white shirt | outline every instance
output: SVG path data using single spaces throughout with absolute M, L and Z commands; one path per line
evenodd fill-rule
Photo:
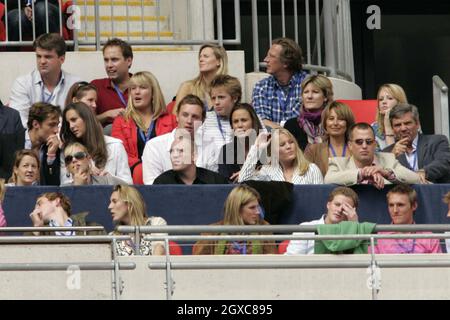
M 255 168 L 258 160 L 258 147 L 254 144 L 250 149 L 246 159 L 241 169 L 238 182 L 240 183 L 244 181 L 252 179 L 257 180 L 280 181 L 285 181 L 284 175 L 281 166 L 278 164 L 264 164 L 258 172 Z M 295 170 L 292 179 L 292 184 L 323 184 L 323 177 L 321 172 L 317 165 L 310 163 L 308 169 L 304 175 L 300 175 L 297 167 Z
M 170 158 L 170 149 L 175 137 L 176 128 L 172 132 L 158 136 L 148 141 L 145 146 L 142 157 L 143 175 L 144 184 L 148 185 L 153 184 L 153 182 L 158 176 L 164 172 L 172 169 L 172 164 Z M 197 133 L 195 136 L 195 142 L 197 149 L 197 155 L 196 166 L 201 167 L 216 172 L 218 171 L 218 158 L 219 150 L 215 144 L 210 140 L 206 141 L 202 141 L 201 136 Z
M 214 142 L 219 151 L 223 145 L 228 143 L 232 141 L 233 135 L 233 131 L 230 125 L 229 119 L 226 119 L 217 115 L 215 111 L 210 111 L 206 113 L 206 117 L 204 122 L 202 126 L 198 130 L 198 134 L 202 137 L 203 141 L 207 141 Z
M 418 171 L 419 170 L 418 165 L 418 154 L 417 150 L 418 138 L 418 133 L 412 142 L 412 151 L 411 153 L 405 152 L 405 156 L 410 166 L 414 171 Z
M 128 156 L 121 140 L 119 139 L 108 136 L 104 136 L 107 152 L 107 161 L 104 170 L 113 176 L 118 178 L 124 181 L 129 184 L 133 184 L 131 173 L 130 169 L 128 165 Z M 61 164 L 60 177 L 61 185 L 66 185 L 72 183 L 72 178 L 67 176 L 67 172 L 64 161 L 64 152 L 61 152 Z
M 27 129 L 28 114 L 32 104 L 44 101 L 54 105 L 58 106 L 63 110 L 65 106 L 65 100 L 71 86 L 75 83 L 82 80 L 79 77 L 68 73 L 62 70 L 62 75 L 59 83 L 54 89 L 52 93 L 48 92 L 43 83 L 40 73 L 35 69 L 29 74 L 18 77 L 12 86 L 9 106 L 19 111 L 23 126 Z
M 314 253 L 314 249 L 315 241 L 313 240 L 291 240 L 286 250 L 285 255 L 309 254 L 313 254 Z M 325 215 L 323 215 L 320 219 L 302 223 L 299 225 L 318 225 L 325 224 Z M 315 233 L 306 233 L 296 232 L 292 234 L 295 235 L 312 235 Z

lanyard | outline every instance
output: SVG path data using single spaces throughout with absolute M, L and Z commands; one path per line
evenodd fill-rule
M 56 86 L 53 90 L 53 91 L 47 99 L 45 99 L 46 94 L 45 93 L 45 85 L 43 81 L 40 83 L 42 84 L 41 89 L 41 101 L 45 103 L 50 103 L 56 95 L 57 89 L 62 82 L 63 80 L 62 73 L 60 76 L 60 80 L 59 80 L 57 85 Z
M 152 120 L 150 124 L 149 129 L 148 128 L 147 134 L 143 134 L 145 133 L 140 129 L 138 130 L 141 138 L 144 143 L 147 143 L 150 139 L 152 132 L 154 128 L 155 121 Z
M 218 114 L 216 112 L 216 117 L 218 125 L 218 127 L 224 141 L 226 141 L 224 129 L 223 128 Z
M 334 149 L 334 148 L 331 143 L 329 143 L 329 147 L 332 153 L 333 157 L 337 157 L 336 153 Z M 344 143 L 344 147 L 342 153 L 341 157 L 342 156 L 343 158 L 346 154 L 346 149 L 347 145 L 345 144 Z
M 127 104 L 123 95 L 123 94 L 118 87 L 113 81 L 112 84 L 113 82 L 113 86 L 120 99 L 122 103 L 125 108 L 127 107 Z

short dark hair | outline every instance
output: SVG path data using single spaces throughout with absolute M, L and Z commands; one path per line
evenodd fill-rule
M 122 54 L 125 59 L 129 58 L 133 59 L 133 54 L 132 47 L 125 41 L 121 39 L 117 38 L 112 38 L 107 41 L 104 45 L 102 51 L 104 55 L 104 53 L 106 48 L 116 46 L 121 48 Z
M 69 217 L 71 214 L 71 204 L 70 200 L 67 196 L 60 192 L 46 192 L 48 193 L 44 193 L 39 196 L 38 199 L 44 197 L 50 201 L 53 201 L 59 198 L 60 200 L 61 206 L 63 209 L 67 214 Z
M 189 94 L 182 98 L 178 104 L 178 108 L 177 109 L 176 114 L 179 115 L 181 107 L 186 104 L 197 105 L 202 109 L 202 121 L 204 121 L 206 117 L 206 109 L 201 99 L 197 96 L 192 94 Z
M 357 193 L 352 189 L 348 187 L 339 186 L 332 190 L 328 197 L 327 202 L 332 202 L 336 195 L 342 195 L 349 198 L 353 201 L 355 208 L 357 208 L 359 204 L 359 199 Z
M 40 124 L 44 122 L 47 119 L 52 116 L 55 116 L 59 118 L 61 115 L 61 111 L 60 107 L 52 105 L 52 104 L 42 102 L 38 102 L 33 104 L 30 109 L 29 112 L 27 124 L 28 130 L 31 130 L 33 126 L 33 121 L 35 120 Z
M 59 57 L 64 56 L 66 52 L 67 49 L 65 41 L 58 33 L 47 33 L 40 35 L 33 43 L 33 48 L 35 51 L 38 47 L 39 48 L 50 51 L 54 49 Z
M 400 194 L 407 195 L 409 199 L 410 204 L 412 205 L 417 202 L 417 192 L 410 186 L 406 184 L 399 184 L 395 186 L 387 193 L 386 197 L 388 201 L 391 194 Z
M 389 115 L 389 120 L 392 126 L 392 123 L 393 119 L 397 119 L 401 118 L 404 114 L 409 113 L 411 112 L 416 123 L 419 123 L 419 115 L 418 108 L 414 105 L 406 103 L 399 103 L 390 110 Z
M 272 41 L 272 45 L 280 45 L 282 48 L 280 55 L 280 60 L 283 64 L 287 64 L 289 70 L 293 72 L 297 72 L 302 70 L 302 64 L 303 60 L 301 47 L 293 40 L 289 38 L 278 38 Z
M 362 130 L 370 130 L 375 138 L 375 133 L 371 125 L 365 122 L 359 122 L 352 125 L 348 128 L 347 135 L 347 140 L 350 141 L 352 140 L 353 132 L 353 131 L 357 129 Z

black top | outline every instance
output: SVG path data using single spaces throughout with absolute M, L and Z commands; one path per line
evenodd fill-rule
M 196 167 L 196 178 L 192 184 L 228 184 L 228 179 L 217 173 L 200 167 Z M 160 175 L 155 179 L 153 184 L 185 184 L 178 175 L 178 173 L 173 170 L 168 170 Z
M 246 159 L 245 148 L 244 142 L 240 143 L 235 136 L 231 142 L 222 146 L 219 157 L 218 170 L 221 175 L 229 179 L 233 174 L 240 171 Z M 260 167 L 262 163 L 267 163 L 266 158 L 267 160 L 266 149 L 261 153 L 259 153 L 259 159 L 256 168 Z M 247 137 L 245 143 L 249 144 Z M 251 145 L 247 145 L 248 149 L 250 149 Z
M 40 153 L 41 168 L 40 171 L 40 185 L 49 185 L 60 186 L 61 182 L 60 181 L 60 155 L 61 151 L 59 148 L 56 152 L 56 157 L 52 164 L 50 165 L 47 164 L 47 157 L 48 147 L 45 143 L 41 146 Z
M 242 166 L 245 161 L 245 154 L 244 145 L 238 143 L 235 137 L 232 142 L 229 143 L 222 146 L 219 157 L 218 170 L 221 175 L 229 179 L 232 174 L 241 170 Z M 239 151 L 243 153 L 238 158 L 238 146 L 242 146 Z M 227 159 L 227 155 L 229 156 Z
M 142 160 L 142 156 L 145 146 L 146 142 L 142 139 L 140 132 L 141 131 L 139 127 L 137 127 L 137 138 L 138 156 L 140 160 Z M 156 137 L 156 124 L 155 126 L 154 124 L 153 129 L 150 135 L 150 139 L 154 139 L 152 138 Z
M 296 139 L 302 151 L 304 151 L 308 143 L 307 135 L 302 128 L 301 129 L 298 123 L 298 117 L 288 119 L 284 125 L 284 128 L 288 130 Z
M 0 178 L 3 178 L 7 180 L 11 177 L 12 173 L 15 152 L 24 148 L 25 140 L 25 130 L 22 125 L 20 115 L 18 111 L 9 107 L 4 107 L 0 100 Z

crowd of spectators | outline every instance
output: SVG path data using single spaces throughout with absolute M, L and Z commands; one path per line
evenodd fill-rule
M 233 189 L 225 203 L 223 225 L 245 225 L 268 224 L 261 217 L 261 199 L 257 190 L 241 184 L 249 180 L 288 182 L 292 184 L 340 184 L 329 196 L 326 214 L 309 224 L 332 225 L 342 222 L 357 223 L 358 195 L 347 186 L 358 184 L 369 184 L 380 190 L 389 184 L 400 184 L 388 193 L 387 202 L 393 224 L 412 224 L 417 201 L 408 184 L 450 183 L 450 148 L 446 136 L 422 134 L 418 108 L 408 102 L 404 91 L 399 84 L 383 84 L 378 91 L 378 111 L 375 123 L 356 123 L 351 109 L 345 104 L 334 100 L 332 81 L 324 75 L 308 75 L 302 68 L 302 50 L 292 39 L 280 38 L 273 41 L 265 59 L 269 76 L 255 84 L 251 103 L 242 102 L 242 85 L 237 78 L 228 74 L 228 61 L 225 48 L 207 43 L 198 50 L 199 76 L 181 84 L 174 102 L 167 104 L 156 77 L 149 71 L 130 72 L 133 60 L 132 48 L 127 42 L 116 38 L 108 40 L 102 49 L 107 78 L 86 82 L 62 69 L 67 45 L 59 34 L 41 34 L 35 41 L 36 69 L 15 80 L 7 106 L 0 105 L 0 177 L 8 180 L 5 187 L 51 185 L 115 185 L 109 207 L 115 223 L 126 225 L 166 225 L 164 218 L 147 216 L 142 196 L 130 184 L 239 184 Z M 69 199 L 61 193 L 47 193 L 38 198 L 35 209 L 30 215 L 33 225 L 67 226 L 86 225 L 86 214 L 71 215 Z M 200 254 L 275 253 L 273 244 L 255 242 L 220 242 L 214 243 L 197 243 L 193 251 Z M 395 248 L 386 240 L 377 244 L 377 252 L 415 253 L 420 252 L 439 252 L 439 243 L 421 241 L 397 243 Z M 315 245 L 312 241 L 291 241 L 287 254 L 312 253 Z M 141 247 L 143 254 L 165 254 L 162 244 L 142 242 Z M 124 242 L 117 249 L 120 255 L 133 254 L 134 246 Z M 353 230 L 350 223 L 346 228 Z

